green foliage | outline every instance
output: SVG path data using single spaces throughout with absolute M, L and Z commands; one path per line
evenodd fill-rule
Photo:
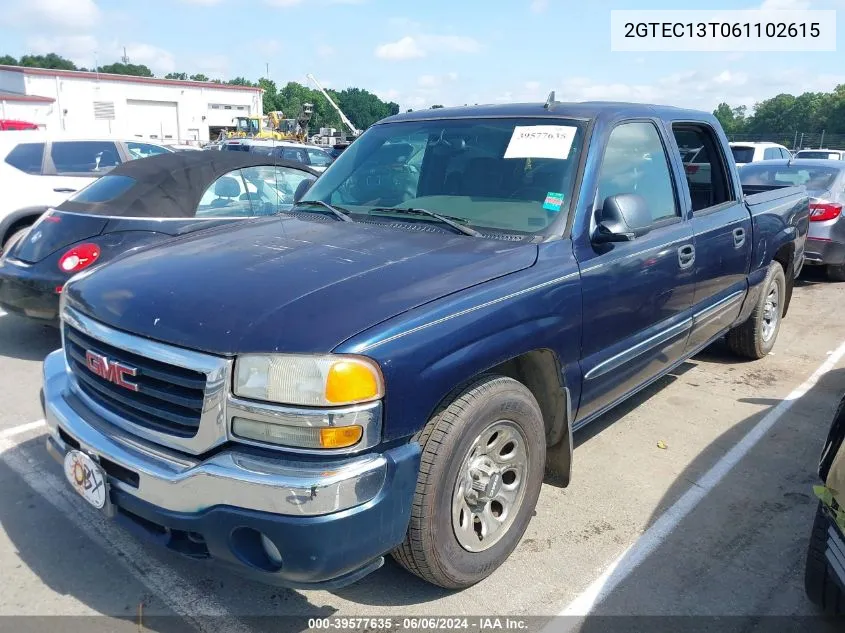
M 166 74 L 164 78 L 166 79 L 179 80 L 183 80 L 183 81 L 188 79 L 188 74 L 183 72 L 181 73 L 170 73 Z
M 254 87 L 258 86 L 258 84 L 240 76 L 230 80 L 224 82 L 230 85 L 245 86 Z
M 190 76 L 190 80 L 194 81 L 203 82 L 209 82 L 209 79 L 205 74 L 199 73 Z
M 145 77 L 154 77 L 154 75 L 150 69 L 145 65 L 129 64 L 119 62 L 98 67 L 98 72 L 106 74 L 112 74 L 127 75 Z
M 828 134 L 845 134 L 845 85 L 838 85 L 833 92 L 806 92 L 797 96 L 785 93 L 774 96 L 755 104 L 753 114 L 746 115 L 746 106 L 733 107 L 722 102 L 713 113 L 725 129 L 727 134 L 745 133 L 750 134 L 766 134 L 777 133 L 790 135 L 797 131 L 811 134 L 824 132 Z M 780 141 L 788 140 L 792 141 L 791 137 Z
M 2 55 L 0 58 L 0 65 L 14 65 L 12 66 L 18 65 L 18 60 L 14 57 L 7 55 Z
M 24 55 L 17 61 L 17 65 L 26 67 L 62 70 L 77 70 L 76 66 L 73 62 L 54 53 L 50 53 L 46 55 Z

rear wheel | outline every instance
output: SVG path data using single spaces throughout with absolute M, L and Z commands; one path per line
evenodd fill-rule
M 433 417 L 417 438 L 422 447 L 421 464 L 406 541 L 393 552 L 393 557 L 405 568 L 429 582 L 448 589 L 466 588 L 488 577 L 506 560 L 518 544 L 533 514 L 542 483 L 546 450 L 544 424 L 539 406 L 530 391 L 518 381 L 502 376 L 489 376 L 476 381 Z
M 845 264 L 838 265 L 826 265 L 826 274 L 829 280 L 839 282 L 845 281 Z
M 727 342 L 732 351 L 741 356 L 752 359 L 760 359 L 767 355 L 773 348 L 779 331 L 786 294 L 786 282 L 783 267 L 774 260 L 769 266 L 766 277 L 763 283 L 760 296 L 749 318 L 743 323 L 737 326 L 728 333 Z
M 2 251 L 0 254 L 5 254 L 19 241 L 29 232 L 31 226 L 25 226 L 27 227 L 20 228 L 10 235 L 8 239 L 3 243 L 2 247 Z
M 826 557 L 829 523 L 821 503 L 818 507 L 812 531 L 806 559 L 805 574 L 805 591 L 809 599 L 815 604 L 829 614 L 834 615 L 845 615 L 845 591 L 839 585 L 834 577 L 835 573 Z

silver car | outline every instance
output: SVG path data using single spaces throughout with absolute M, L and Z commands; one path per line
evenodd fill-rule
M 821 160 L 796 158 L 791 160 L 773 160 L 745 165 L 738 170 L 743 187 L 799 185 L 804 185 L 810 197 L 810 226 L 805 249 L 805 264 L 825 266 L 828 278 L 835 281 L 845 281 L 845 220 L 841 214 L 845 200 L 845 160 Z

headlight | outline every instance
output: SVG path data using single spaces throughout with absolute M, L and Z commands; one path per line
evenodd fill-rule
M 384 394 L 384 385 L 381 373 L 376 363 L 363 357 L 335 355 L 318 356 L 298 355 L 275 355 L 243 355 L 236 359 L 234 394 L 241 397 L 281 404 L 307 406 L 341 406 L 368 402 L 380 399 Z

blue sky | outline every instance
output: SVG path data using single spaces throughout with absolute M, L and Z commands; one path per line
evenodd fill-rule
M 837 83 L 845 83 L 845 65 L 841 64 L 842 36 L 838 36 L 839 53 L 628 53 L 610 52 L 610 9 L 730 9 L 767 7 L 782 8 L 844 9 L 838 17 L 837 32 L 844 33 L 845 0 L 713 0 L 705 5 L 689 0 L 487 0 L 428 0 L 414 3 L 382 0 L 55 0 L 25 0 L 0 12 L 0 52 L 15 55 L 56 51 L 83 66 L 117 61 L 125 46 L 131 62 L 148 64 L 159 75 L 172 71 L 202 72 L 212 77 L 262 76 L 269 62 L 270 77 L 279 84 L 292 80 L 304 83 L 309 72 L 333 89 L 358 85 L 408 108 L 544 98 L 554 88 L 559 99 L 616 99 L 657 102 L 711 109 L 720 101 L 753 106 L 754 102 L 778 93 L 833 89 Z

